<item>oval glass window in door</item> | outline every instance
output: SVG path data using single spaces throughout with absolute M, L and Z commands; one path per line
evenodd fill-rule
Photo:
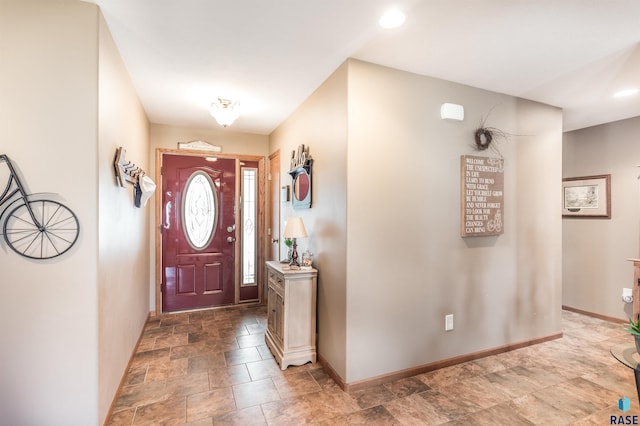
M 214 184 L 209 176 L 205 173 L 201 171 L 197 171 L 190 176 L 184 188 L 182 207 L 183 228 L 186 239 L 193 249 L 200 250 L 208 246 L 214 234 L 218 216 Z

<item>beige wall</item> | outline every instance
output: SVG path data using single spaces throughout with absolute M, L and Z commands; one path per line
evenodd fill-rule
M 151 144 L 150 161 L 155 162 L 155 150 L 158 148 L 177 149 L 177 142 L 188 142 L 196 140 L 202 140 L 222 148 L 222 153 L 229 154 L 261 155 L 266 157 L 268 149 L 268 136 L 256 134 L 239 132 L 234 131 L 232 127 L 224 128 L 218 125 L 215 119 L 211 118 L 211 128 L 204 129 L 180 127 L 160 124 L 151 124 Z
M 177 149 L 177 142 L 188 142 L 198 140 L 206 141 L 213 145 L 221 147 L 224 154 L 234 154 L 267 156 L 269 147 L 268 136 L 248 133 L 234 132 L 231 127 L 225 129 L 218 125 L 215 119 L 211 118 L 211 128 L 203 129 L 179 127 L 159 124 L 151 124 L 150 129 L 149 174 L 155 178 L 156 174 L 156 152 L 158 148 L 171 149 Z M 149 266 L 150 278 L 149 282 L 150 296 L 149 304 L 151 311 L 155 311 L 156 307 L 155 276 L 155 225 L 156 221 L 154 204 L 157 198 L 155 194 L 149 201 L 149 206 L 154 210 L 151 214 L 149 248 L 151 255 Z
M 98 130 L 98 8 L 94 5 L 77 1 L 1 0 L 0 5 L 0 152 L 9 155 L 21 172 L 31 192 L 57 192 L 78 217 L 81 229 L 78 241 L 70 252 L 50 261 L 33 261 L 14 254 L 2 240 L 0 246 L 0 335 L 2 339 L 0 354 L 0 424 L 41 424 L 90 425 L 98 423 L 98 322 L 97 311 L 98 213 L 97 138 Z M 0 164 L 2 174 L 6 165 Z
M 0 324 L 4 350 L 0 351 L 0 424 L 39 424 L 91 425 L 103 423 L 148 313 L 148 211 L 133 208 L 130 184 L 126 191 L 114 185 L 113 158 L 117 145 L 126 146 L 130 157 L 145 167 L 148 156 L 148 123 L 97 5 L 73 0 L 3 0 L 0 4 L 0 48 L 3 64 L 0 68 L 0 152 L 10 155 L 26 180 L 31 192 L 57 192 L 76 214 L 80 223 L 80 236 L 73 249 L 58 258 L 46 261 L 30 261 L 11 252 L 4 243 L 0 243 L 0 284 L 4 295 L 0 300 Z M 0 165 L 0 180 L 6 181 L 5 165 Z
M 99 63 L 99 145 L 98 161 L 99 201 L 98 310 L 99 420 L 105 418 L 149 313 L 149 271 L 146 266 L 150 260 L 148 243 L 150 214 L 153 210 L 153 203 L 148 203 L 144 208 L 135 208 L 133 200 L 133 184 L 127 183 L 124 189 L 116 185 L 113 169 L 114 154 L 120 145 L 126 149 L 126 158 L 145 170 L 149 170 L 149 124 L 134 88 L 103 18 L 100 16 Z
M 640 133 L 640 117 L 565 133 L 563 151 L 563 177 L 571 177 L 606 174 L 611 174 L 611 193 L 612 219 L 563 219 L 563 304 L 572 307 L 624 320 L 632 315 L 631 307 L 621 301 L 622 288 L 633 286 L 633 266 L 626 258 L 639 258 L 639 239 L 640 232 L 638 220 L 640 209 L 638 176 L 640 172 L 640 145 L 637 140 Z
M 559 216 L 562 143 L 562 115 L 559 109 L 532 102 L 349 59 L 292 117 L 271 135 L 271 151 L 279 147 L 285 155 L 299 143 L 309 144 L 314 155 L 313 209 L 303 212 L 284 210 L 283 218 L 300 213 L 311 229 L 308 243 L 315 251 L 320 280 L 319 325 L 319 352 L 348 384 L 459 355 L 555 334 L 561 331 L 561 221 Z M 514 136 L 497 144 L 505 160 L 505 234 L 498 237 L 461 238 L 459 234 L 460 184 L 459 156 L 479 153 L 473 149 L 473 129 L 485 117 L 488 124 Z M 446 101 L 465 105 L 465 122 L 442 121 L 439 116 L 440 105 Z M 454 313 L 455 331 L 444 332 L 444 315 Z M 346 125 L 346 133 L 337 137 L 326 128 L 342 128 Z M 325 191 L 334 195 L 323 199 L 314 196 Z M 325 224 L 322 236 L 318 225 Z
M 281 167 L 281 185 L 292 185 L 289 171 L 291 152 L 301 144 L 309 146 L 311 156 L 314 160 L 312 171 L 312 209 L 293 210 L 290 203 L 281 204 L 281 233 L 288 216 L 301 216 L 310 238 L 298 240 L 298 254 L 308 249 L 314 254 L 314 264 L 321 271 L 318 278 L 318 344 L 319 352 L 341 376 L 345 378 L 346 368 L 346 258 L 347 236 L 346 223 L 347 183 L 347 87 L 348 67 L 346 62 L 331 76 L 275 131 L 270 136 L 270 153 L 280 149 Z M 282 258 L 286 257 L 284 251 L 286 247 L 281 243 Z
M 561 223 L 558 213 L 560 192 L 557 183 L 561 177 L 562 115 L 559 109 L 465 86 L 351 60 L 349 72 L 348 198 L 347 305 L 347 383 L 460 355 L 558 333 L 561 329 Z M 459 237 L 460 186 L 460 155 L 497 155 L 490 152 L 478 153 L 473 147 L 473 129 L 486 116 L 488 125 L 515 136 L 496 143 L 505 161 L 504 216 L 505 232 L 501 237 Z M 465 106 L 464 122 L 442 121 L 439 116 L 440 105 L 448 101 Z M 444 315 L 454 314 L 454 332 L 444 332 Z

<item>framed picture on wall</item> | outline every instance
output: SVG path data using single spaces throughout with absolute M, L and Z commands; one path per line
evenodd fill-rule
M 602 175 L 566 178 L 562 179 L 562 194 L 563 198 L 562 211 L 562 216 L 570 218 L 611 218 L 611 208 L 610 187 L 611 175 Z

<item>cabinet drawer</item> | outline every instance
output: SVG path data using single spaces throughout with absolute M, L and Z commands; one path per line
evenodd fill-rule
M 279 295 L 280 297 L 284 297 L 284 287 L 279 285 L 278 284 L 278 283 L 269 282 L 268 287 L 268 291 L 269 293 L 273 293 Z
M 268 278 L 269 284 L 275 288 L 282 290 L 284 286 L 284 280 L 282 276 L 271 271 L 269 271 L 268 274 Z

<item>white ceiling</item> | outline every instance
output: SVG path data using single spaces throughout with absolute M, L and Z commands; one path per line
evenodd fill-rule
M 564 108 L 564 130 L 571 130 L 640 115 L 640 95 L 616 100 L 611 96 L 615 91 L 627 87 L 640 87 L 640 0 L 128 0 L 91 0 L 100 6 L 151 123 L 204 128 L 220 128 L 209 114 L 209 106 L 218 96 L 242 101 L 242 116 L 228 129 L 267 135 L 288 117 L 348 56 L 404 70 L 542 102 Z M 408 15 L 405 25 L 399 29 L 385 30 L 376 25 L 380 15 L 391 6 L 398 6 Z

